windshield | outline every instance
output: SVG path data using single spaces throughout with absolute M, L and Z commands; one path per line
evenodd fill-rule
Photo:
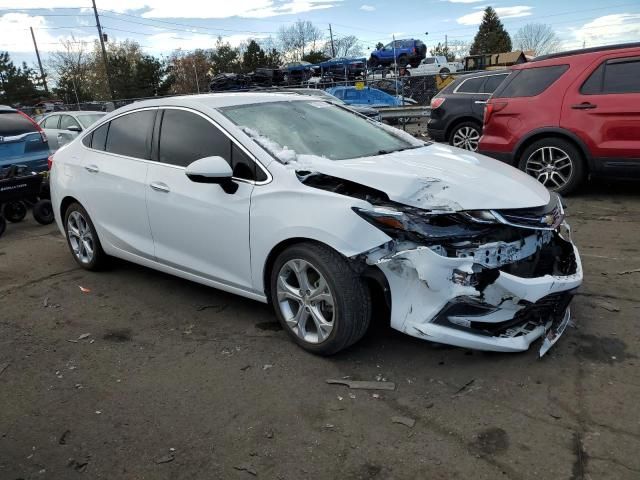
M 86 129 L 87 128 L 105 115 L 105 113 L 97 113 L 95 114 L 90 114 L 78 115 L 77 118 L 80 123 L 81 123 L 82 127 Z
M 341 160 L 375 155 L 424 146 L 423 142 L 412 143 L 409 139 L 399 137 L 403 132 L 399 132 L 398 136 L 356 114 L 330 103 L 318 101 L 282 101 L 265 103 L 234 106 L 221 108 L 221 112 L 237 125 L 265 137 L 279 146 L 296 154 L 312 155 L 333 160 Z

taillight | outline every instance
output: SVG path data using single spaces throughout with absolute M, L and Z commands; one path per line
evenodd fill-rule
M 492 115 L 502 110 L 507 106 L 508 102 L 493 102 L 489 101 L 485 106 L 484 114 L 483 119 L 483 125 L 487 125 Z
M 40 135 L 43 142 L 43 143 L 47 143 L 47 139 L 46 134 L 43 129 L 39 126 L 37 122 L 36 122 L 29 116 L 23 112 L 22 111 L 18 111 L 18 113 L 24 117 L 32 123 L 35 127 Z
M 51 171 L 53 164 L 53 155 L 50 155 L 48 158 L 47 162 L 48 170 Z
M 445 98 L 441 97 L 435 97 L 431 99 L 430 106 L 432 110 L 439 108 L 444 102 L 445 100 Z

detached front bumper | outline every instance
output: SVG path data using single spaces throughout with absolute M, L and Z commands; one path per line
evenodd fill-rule
M 532 269 L 522 268 L 522 263 L 532 261 L 528 251 L 520 259 L 517 252 L 509 251 L 514 259 L 513 264 L 503 263 L 497 268 L 487 268 L 478 264 L 479 255 L 489 255 L 490 244 L 462 258 L 445 256 L 432 247 L 411 245 L 396 245 L 393 252 L 370 257 L 370 263 L 377 265 L 386 276 L 391 293 L 391 326 L 410 335 L 436 342 L 474 349 L 508 352 L 526 351 L 532 343 L 547 333 L 546 348 L 541 355 L 557 340 L 570 318 L 569 306 L 573 292 L 582 282 L 583 274 L 579 254 L 574 245 L 554 234 L 553 241 L 562 245 L 563 257 L 555 262 L 562 262 L 563 273 L 558 274 L 556 266 L 537 266 Z M 540 274 L 545 268 L 553 273 Z M 519 272 L 520 276 L 510 272 Z

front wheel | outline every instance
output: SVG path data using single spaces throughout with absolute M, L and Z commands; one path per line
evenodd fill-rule
M 478 145 L 481 134 L 481 128 L 475 122 L 464 122 L 454 128 L 450 135 L 449 143 L 453 146 L 475 152 L 478 150 Z
M 51 224 L 55 220 L 54 215 L 52 204 L 50 200 L 46 199 L 42 199 L 37 202 L 33 207 L 32 212 L 35 220 L 42 225 L 46 225 Z
M 547 188 L 560 194 L 565 195 L 575 190 L 582 183 L 584 176 L 584 164 L 581 153 L 571 142 L 559 138 L 545 138 L 535 142 L 525 149 L 521 157 L 518 165 L 521 170 L 535 178 Z
M 277 316 L 283 327 L 297 344 L 309 352 L 321 355 L 331 355 L 343 350 L 360 339 L 368 328 L 371 312 L 371 301 L 369 291 L 363 279 L 355 272 L 343 256 L 326 246 L 313 243 L 300 243 L 289 248 L 279 255 L 274 264 L 270 279 L 271 299 Z
M 106 255 L 102 249 L 96 230 L 88 214 L 82 205 L 74 203 L 67 208 L 64 218 L 64 224 L 67 241 L 72 254 L 77 263 L 82 267 L 88 270 L 98 270 L 103 266 L 106 260 Z

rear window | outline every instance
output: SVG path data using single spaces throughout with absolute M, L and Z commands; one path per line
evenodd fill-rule
M 7 113 L 0 113 L 0 136 L 16 136 L 28 133 L 38 132 L 36 125 L 23 115 L 16 112 L 9 112 Z
M 569 69 L 568 65 L 553 66 L 521 69 L 512 74 L 512 79 L 506 82 L 495 92 L 494 97 L 499 98 L 530 97 L 536 96 L 542 93 L 556 81 L 561 75 Z

